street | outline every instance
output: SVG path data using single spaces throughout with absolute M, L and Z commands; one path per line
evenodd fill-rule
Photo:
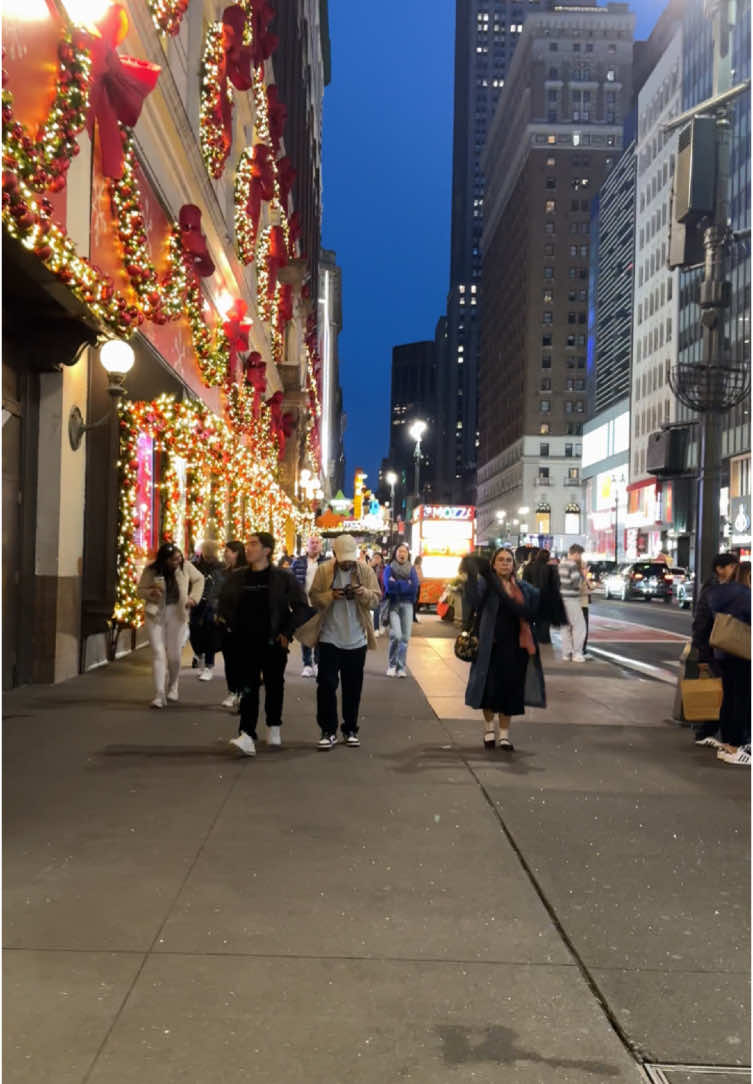
M 6 695 L 4 707 L 5 1084 L 202 1084 L 219 1079 L 225 1084 L 383 1084 L 388 1081 L 548 1084 L 737 1083 L 748 1065 L 749 775 L 694 746 L 688 730 L 666 722 L 673 695 L 667 685 L 597 659 L 576 668 L 543 651 L 549 705 L 513 721 L 514 755 L 483 751 L 479 716 L 462 703 L 468 667 L 453 657 L 453 629 L 427 613 L 413 629 L 407 682 L 385 678 L 385 638 L 369 656 L 361 717 L 362 749 L 317 753 L 313 682 L 302 679 L 297 645 L 288 668 L 283 750 L 275 753 L 261 740 L 256 760 L 236 757 L 227 747 L 238 719 L 218 707 L 224 682 L 201 683 L 186 665 L 179 704 L 149 712 L 149 655 L 143 651 L 57 686 L 20 688 Z
M 679 674 L 681 650 L 691 636 L 692 614 L 691 610 L 681 610 L 674 604 L 666 604 L 661 601 L 630 601 L 604 600 L 600 594 L 594 592 L 590 608 L 589 649 L 596 652 L 608 651 L 613 661 L 629 660 L 656 667 L 668 674 Z

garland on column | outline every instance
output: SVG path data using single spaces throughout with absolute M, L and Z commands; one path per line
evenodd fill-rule
M 222 77 L 225 61 L 225 49 L 223 39 L 223 23 L 218 21 L 211 24 L 207 32 L 201 67 L 199 134 L 201 153 L 210 176 L 215 180 L 221 177 L 230 150 L 231 140 L 226 119 L 232 112 L 233 91 L 229 82 Z
M 168 466 L 161 490 L 164 504 L 162 541 L 173 537 L 178 521 L 180 495 L 174 457 L 180 457 L 186 465 L 186 519 L 191 547 L 212 528 L 221 541 L 229 532 L 243 538 L 250 529 L 269 529 L 278 537 L 283 537 L 286 523 L 292 519 L 297 531 L 304 532 L 312 526 L 311 514 L 300 509 L 275 481 L 276 455 L 266 459 L 240 444 L 232 430 L 203 404 L 191 401 L 179 403 L 165 394 L 152 402 L 124 402 L 120 407 L 121 452 L 119 462 L 120 484 L 116 599 L 111 622 L 114 626 L 136 627 L 143 621 L 143 606 L 136 594 L 139 575 L 139 558 L 134 541 L 138 472 L 138 438 L 143 432 L 154 441 L 154 448 L 167 454 Z M 231 507 L 230 524 L 226 520 L 225 507 L 228 496 Z M 218 515 L 218 502 L 224 510 Z M 183 539 L 173 539 L 181 546 Z
M 156 30 L 174 37 L 179 31 L 182 19 L 188 7 L 188 0 L 148 0 L 148 7 Z

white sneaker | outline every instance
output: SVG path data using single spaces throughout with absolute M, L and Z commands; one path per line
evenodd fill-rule
M 401 670 L 397 670 L 397 672 L 396 676 L 399 678 L 407 678 L 407 671 L 403 669 L 399 669 Z
M 576 663 L 582 663 L 586 661 L 585 655 L 581 654 L 573 654 L 571 662 Z
M 310 678 L 314 677 L 314 670 L 312 666 L 305 665 L 300 673 L 303 678 Z
M 227 708 L 233 708 L 235 704 L 235 694 L 229 693 L 223 700 L 220 706 Z
M 268 728 L 267 745 L 275 747 L 281 747 L 281 730 L 279 726 L 270 726 Z
M 316 678 L 318 675 L 318 664 L 314 663 L 312 667 L 313 676 Z
M 198 679 L 201 681 L 208 681 L 212 679 L 213 675 L 213 668 L 209 667 L 205 667 L 199 672 Z
M 165 698 L 160 695 L 154 698 L 151 703 L 149 707 L 156 709 L 162 709 L 165 705 Z
M 389 666 L 386 671 L 386 676 L 393 677 L 397 676 L 397 669 L 393 666 Z
M 167 700 L 173 702 L 177 702 L 179 698 L 178 687 L 177 682 L 170 687 L 167 693 Z
M 249 735 L 242 731 L 237 737 L 230 739 L 229 744 L 234 746 L 247 756 L 252 757 L 256 755 L 256 750 L 254 741 Z

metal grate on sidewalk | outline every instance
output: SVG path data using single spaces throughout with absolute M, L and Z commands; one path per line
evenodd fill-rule
M 700 1084 L 737 1084 L 744 1080 L 751 1081 L 751 1069 L 744 1067 L 736 1067 L 670 1064 L 645 1064 L 644 1068 L 649 1084 L 692 1084 L 696 1081 Z

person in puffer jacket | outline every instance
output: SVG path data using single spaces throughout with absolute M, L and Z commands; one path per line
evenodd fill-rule
M 390 635 L 387 677 L 407 677 L 406 664 L 407 650 L 412 628 L 413 605 L 417 598 L 420 584 L 415 568 L 411 564 L 408 546 L 400 543 L 394 551 L 392 559 L 385 569 L 383 576 L 384 592 L 389 604 L 389 623 Z

